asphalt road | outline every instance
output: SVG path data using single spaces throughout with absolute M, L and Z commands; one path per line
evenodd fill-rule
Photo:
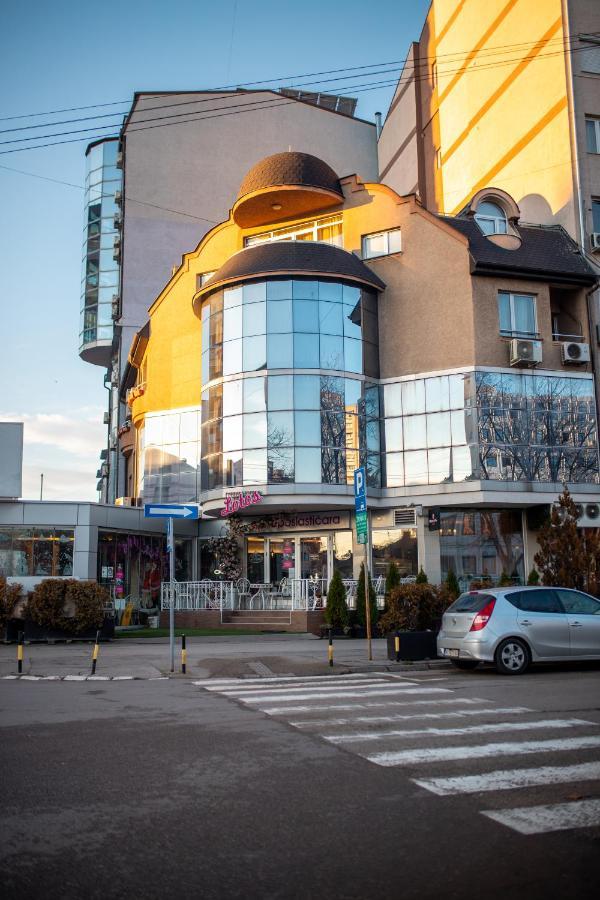
M 503 678 L 491 670 L 462 674 L 446 669 L 409 675 L 378 674 L 274 680 L 174 680 L 110 682 L 0 681 L 1 766 L 3 790 L 0 844 L 0 887 L 5 898 L 316 898 L 463 898 L 469 896 L 534 898 L 600 897 L 600 666 L 537 669 L 520 678 Z

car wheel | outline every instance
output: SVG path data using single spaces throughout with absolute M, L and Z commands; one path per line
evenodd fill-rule
M 472 660 L 450 659 L 452 665 L 459 669 L 464 670 L 473 670 L 478 667 L 480 661 L 476 660 Z
M 496 651 L 495 656 L 495 662 L 497 670 L 502 674 L 509 675 L 518 675 L 524 673 L 527 669 L 530 663 L 530 655 L 528 647 L 524 642 L 517 638 L 509 638 L 501 642 Z

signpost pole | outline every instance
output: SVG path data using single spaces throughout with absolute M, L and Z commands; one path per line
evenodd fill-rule
M 368 659 L 372 661 L 371 626 L 369 580 L 369 528 L 367 504 L 366 469 L 362 466 L 354 470 L 355 521 L 356 525 L 357 542 L 363 544 L 365 548 L 365 619 L 368 647 Z
M 167 518 L 167 548 L 169 555 L 169 576 L 170 588 L 169 592 L 170 596 L 169 621 L 170 643 L 170 671 L 173 673 L 175 669 L 175 595 L 174 584 L 175 580 L 174 575 L 174 558 L 173 517 Z

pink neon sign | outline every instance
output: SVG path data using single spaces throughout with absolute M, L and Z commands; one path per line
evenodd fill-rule
M 225 501 L 225 505 L 221 512 L 221 516 L 225 517 L 251 505 L 262 503 L 263 497 L 260 492 L 256 491 L 246 493 L 242 492 L 234 496 L 230 495 L 226 496 Z

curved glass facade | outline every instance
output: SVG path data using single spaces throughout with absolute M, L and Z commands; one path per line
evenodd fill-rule
M 119 264 L 113 257 L 116 231 L 114 221 L 118 208 L 115 202 L 115 192 L 122 187 L 122 173 L 116 166 L 118 143 L 116 139 L 98 143 L 90 148 L 87 154 L 87 168 L 85 186 L 82 287 L 81 300 L 80 353 L 93 362 L 103 365 L 110 363 L 110 346 L 96 355 L 85 352 L 89 345 L 112 341 L 113 332 L 112 303 L 113 296 L 119 292 Z
M 379 386 L 351 375 L 378 377 L 377 318 L 374 294 L 340 282 L 302 279 L 274 279 L 249 283 L 212 294 L 202 307 L 202 382 L 208 385 L 202 395 L 202 490 L 265 483 L 304 483 L 351 484 L 355 467 L 366 464 L 371 486 L 380 487 Z

